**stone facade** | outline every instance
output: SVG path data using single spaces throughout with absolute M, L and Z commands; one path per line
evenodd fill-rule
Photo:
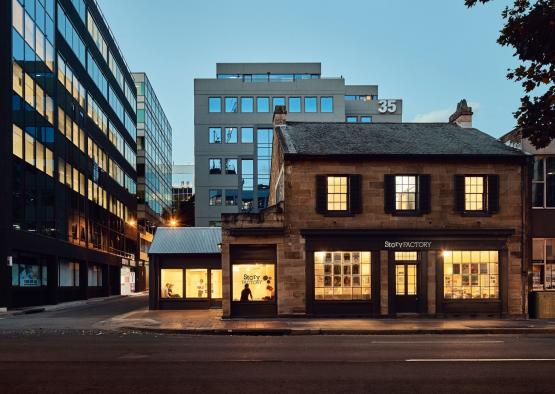
M 224 316 L 230 316 L 229 287 L 230 273 L 229 245 L 246 244 L 274 244 L 277 248 L 277 315 L 307 314 L 307 276 L 310 272 L 307 267 L 306 237 L 302 236 L 303 231 L 321 229 L 339 233 L 357 230 L 412 233 L 416 238 L 421 234 L 454 234 L 458 231 L 482 233 L 486 230 L 507 231 L 508 236 L 495 239 L 503 245 L 500 249 L 502 272 L 500 297 L 503 308 L 499 314 L 523 317 L 526 313 L 526 297 L 527 291 L 525 234 L 526 204 L 525 170 L 524 159 L 466 159 L 445 157 L 440 160 L 429 157 L 413 158 L 320 158 L 283 155 L 282 142 L 276 132 L 274 136 L 270 204 L 279 204 L 257 215 L 241 214 L 223 216 L 223 234 Z M 431 213 L 420 216 L 394 216 L 384 212 L 384 178 L 385 174 L 428 174 L 431 178 Z M 362 213 L 350 216 L 330 216 L 316 212 L 316 175 L 360 174 L 362 178 Z M 455 174 L 494 174 L 499 176 L 499 211 L 491 216 L 465 216 L 454 210 L 454 178 Z M 427 250 L 425 270 L 425 314 L 438 315 L 438 281 L 441 274 L 438 270 L 442 260 L 440 250 Z M 390 315 L 392 291 L 390 282 L 391 272 L 388 264 L 390 251 L 380 248 L 377 252 L 379 268 L 379 315 Z M 477 250 L 482 241 L 478 235 L 467 242 L 476 242 Z M 252 233 L 236 231 L 247 228 L 258 230 Z M 269 229 L 278 230 L 283 233 L 270 232 L 264 233 Z M 279 194 L 280 182 L 284 192 Z

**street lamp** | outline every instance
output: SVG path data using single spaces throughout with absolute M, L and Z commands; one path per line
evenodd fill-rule
M 176 219 L 172 218 L 169 221 L 169 225 L 172 227 L 176 227 L 178 223 Z

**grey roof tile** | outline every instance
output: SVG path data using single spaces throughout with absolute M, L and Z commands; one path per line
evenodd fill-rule
M 156 232 L 148 254 L 206 254 L 221 253 L 219 245 L 221 242 L 221 228 L 217 227 L 158 227 Z
M 506 145 L 487 134 L 473 128 L 463 128 L 455 124 L 447 123 L 373 123 L 369 124 L 288 122 L 285 127 L 280 128 L 280 136 L 285 154 L 294 155 L 469 155 L 522 156 L 522 152 Z

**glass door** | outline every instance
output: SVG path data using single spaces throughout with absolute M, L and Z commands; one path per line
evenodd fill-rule
M 418 286 L 419 288 L 418 277 L 419 265 L 418 263 L 417 252 L 395 252 L 395 299 L 396 307 L 395 309 L 397 313 L 418 313 Z

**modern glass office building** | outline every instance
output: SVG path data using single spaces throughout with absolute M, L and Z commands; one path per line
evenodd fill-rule
M 0 47 L 0 80 L 5 81 L 0 90 L 0 129 L 0 178 L 2 182 L 0 225 L 0 307 L 15 307 L 58 302 L 120 293 L 121 267 L 134 265 L 137 242 L 136 213 L 136 90 L 129 69 L 95 0 L 7 0 L 0 2 L 0 35 L 4 44 Z
M 216 78 L 195 79 L 195 226 L 219 226 L 221 213 L 255 212 L 267 206 L 269 194 L 273 111 L 276 105 L 286 105 L 289 121 L 366 123 L 375 122 L 402 122 L 402 100 L 382 99 L 378 96 L 378 85 L 346 85 L 344 77 L 321 77 L 321 63 L 226 63 L 217 65 Z
M 137 92 L 137 211 L 139 230 L 140 234 L 139 239 L 138 267 L 136 271 L 136 290 L 143 290 L 147 288 L 148 252 L 154 229 L 165 222 L 171 214 L 172 200 L 172 128 L 146 74 L 140 71 L 139 73 L 132 73 Z

